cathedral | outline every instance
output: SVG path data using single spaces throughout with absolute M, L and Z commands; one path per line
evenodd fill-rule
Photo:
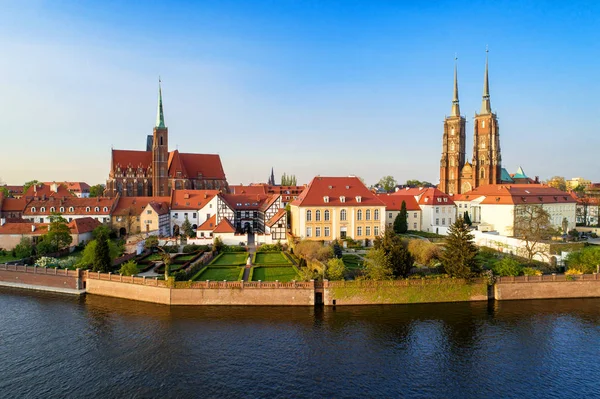
M 486 60 L 482 103 L 480 113 L 474 116 L 474 141 L 472 162 L 466 161 L 466 118 L 460 114 L 458 89 L 457 66 L 455 62 L 454 75 L 454 89 L 451 113 L 444 121 L 444 126 L 442 152 L 440 167 L 440 182 L 438 188 L 448 194 L 461 194 L 483 185 L 492 184 L 498 184 L 503 182 L 503 174 L 508 174 L 501 168 L 501 154 L 499 136 L 499 128 L 496 114 L 491 111 L 488 75 L 488 61 L 486 52 Z
M 159 88 L 157 118 L 152 137 L 148 136 L 146 147 L 146 151 L 130 150 L 112 150 L 111 159 L 111 168 L 106 186 L 105 195 L 113 197 L 118 194 L 125 197 L 140 196 L 164 197 L 170 195 L 172 189 L 207 189 L 228 192 L 228 185 L 219 155 L 213 154 L 201 154 L 181 153 L 177 150 L 169 152 L 168 147 L 168 129 L 165 124 L 163 110 L 161 85 L 159 80 Z

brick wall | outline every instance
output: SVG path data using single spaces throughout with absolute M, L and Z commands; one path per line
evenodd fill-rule
M 35 286 L 57 288 L 80 289 L 82 288 L 81 280 L 77 271 L 60 269 L 41 268 L 37 267 L 29 266 L 0 265 L 0 281 L 4 282 L 31 285 Z
M 548 299 L 561 298 L 577 298 L 600 297 L 600 276 L 596 274 L 569 277 L 562 275 L 556 275 L 509 277 L 499 278 L 494 288 L 494 296 L 496 300 Z

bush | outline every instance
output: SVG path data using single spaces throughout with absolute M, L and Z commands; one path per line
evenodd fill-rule
M 57 267 L 58 265 L 58 261 L 56 258 L 48 257 L 41 257 L 36 260 L 35 265 L 35 266 L 42 267 Z
M 208 246 L 204 245 L 190 244 L 189 245 L 185 245 L 183 248 L 183 253 L 189 253 L 200 252 L 200 251 L 204 252 L 208 250 Z
M 30 238 L 26 237 L 22 237 L 19 244 L 14 248 L 13 252 L 13 256 L 19 258 L 19 259 L 31 257 L 33 253 L 33 248 L 32 241 Z
M 540 276 L 542 275 L 542 271 L 538 269 L 530 267 L 524 267 L 523 270 L 523 275 L 528 276 Z
M 135 261 L 131 260 L 129 261 L 124 263 L 121 267 L 119 273 L 125 276 L 131 276 L 139 273 L 138 267 Z
M 581 272 L 580 274 L 590 274 L 596 272 L 598 263 L 600 265 L 600 247 L 592 246 L 587 247 L 579 251 L 569 253 L 566 259 L 566 263 L 569 270 Z
M 496 263 L 493 270 L 496 275 L 503 276 L 520 276 L 523 272 L 523 267 L 520 262 L 513 258 L 507 256 L 502 259 Z
M 231 253 L 234 252 L 246 252 L 246 248 L 243 246 L 227 245 L 223 245 L 221 248 L 220 252 L 226 253 L 225 252 Z
M 415 259 L 418 264 L 425 266 L 430 266 L 434 265 L 439 262 L 441 255 L 442 251 L 439 246 L 428 241 L 417 239 L 413 239 L 408 241 L 408 250 Z
M 330 280 L 343 280 L 346 269 L 345 264 L 342 259 L 332 258 L 327 261 L 326 273 L 326 277 Z
M 279 242 L 275 244 L 265 244 L 261 245 L 257 251 L 258 252 L 279 252 L 283 250 L 283 245 Z

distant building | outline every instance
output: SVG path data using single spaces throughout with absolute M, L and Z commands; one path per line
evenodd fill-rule
M 586 190 L 592 185 L 592 182 L 581 177 L 576 177 L 569 180 L 566 180 L 566 187 L 567 191 L 571 191 L 580 186 L 583 186 L 585 191 Z
M 407 225 L 409 230 L 420 231 L 421 229 L 421 209 L 416 199 L 413 195 L 404 193 L 404 191 L 399 191 L 393 194 L 386 193 L 377 195 L 378 198 L 385 203 L 386 208 L 385 215 L 386 213 L 385 220 L 386 228 L 392 229 L 397 216 L 400 212 L 403 200 L 405 202 L 407 211 Z

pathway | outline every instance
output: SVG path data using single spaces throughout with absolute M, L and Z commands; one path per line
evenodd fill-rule
M 254 240 L 255 237 L 253 233 L 249 233 L 248 236 L 248 254 L 251 260 L 256 251 L 255 238 Z M 252 267 L 252 265 L 250 265 L 246 264 L 243 276 L 243 280 L 244 282 L 248 282 L 249 275 Z

